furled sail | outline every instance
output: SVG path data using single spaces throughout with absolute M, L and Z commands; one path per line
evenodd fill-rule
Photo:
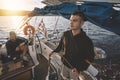
M 71 13 L 75 11 L 80 10 L 85 14 L 86 18 L 86 19 L 95 24 L 98 25 L 98 26 L 113 32 L 120 35 L 120 11 L 116 10 L 113 8 L 113 4 L 105 2 L 84 2 L 84 3 L 80 5 L 74 4 L 76 3 L 65 2 L 60 4 L 55 5 L 45 6 L 44 8 L 38 9 L 40 8 L 35 8 L 30 15 L 30 16 L 41 15 L 46 15 L 50 13 L 54 15 L 60 15 L 68 19 L 69 19 Z

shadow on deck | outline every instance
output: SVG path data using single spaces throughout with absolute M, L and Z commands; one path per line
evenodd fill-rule
M 35 80 L 45 80 L 46 77 L 48 72 L 48 61 L 44 56 L 40 55 L 39 55 L 38 59 L 39 61 L 39 65 L 36 66 L 34 70 Z

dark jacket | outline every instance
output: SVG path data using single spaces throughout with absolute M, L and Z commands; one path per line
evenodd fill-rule
M 95 61 L 94 60 L 94 49 L 93 44 L 91 40 L 85 33 L 82 29 L 81 32 L 81 33 L 77 35 L 73 36 L 72 33 L 71 29 L 70 31 L 68 31 L 64 32 L 64 33 L 58 46 L 54 51 L 55 52 L 61 52 L 59 51 L 64 50 L 65 52 L 65 54 L 62 58 L 62 60 L 63 64 L 72 69 L 73 68 L 77 68 L 78 71 L 82 71 L 87 69 L 89 65 L 90 64 L 85 61 L 87 60 L 91 62 Z
M 20 54 L 23 52 L 21 51 L 16 51 L 16 47 L 17 47 L 21 44 L 19 43 L 25 42 L 25 40 L 18 38 L 17 38 L 14 42 L 10 40 L 7 41 L 6 44 L 7 53 L 10 57 L 11 55 L 11 58 L 17 57 L 21 55 Z

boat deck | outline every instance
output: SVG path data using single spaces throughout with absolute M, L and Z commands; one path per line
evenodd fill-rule
M 34 72 L 35 80 L 45 80 L 46 77 L 48 72 L 48 61 L 44 56 L 40 55 L 39 54 L 38 61 L 39 59 L 39 64 L 34 68 Z
M 27 80 L 29 80 L 33 78 L 32 73 L 32 68 L 34 65 L 34 64 L 30 56 L 28 55 L 29 62 L 25 62 L 25 60 L 23 63 L 23 60 L 21 58 L 16 61 L 11 61 L 7 63 L 1 65 L 0 68 L 1 69 L 0 80 L 24 80 L 22 79 Z M 26 76 L 28 77 L 25 77 Z

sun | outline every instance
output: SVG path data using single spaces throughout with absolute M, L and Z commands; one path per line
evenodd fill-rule
M 4 9 L 11 10 L 23 10 L 26 6 L 24 4 L 23 0 L 3 0 L 3 3 L 2 4 Z

